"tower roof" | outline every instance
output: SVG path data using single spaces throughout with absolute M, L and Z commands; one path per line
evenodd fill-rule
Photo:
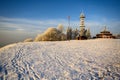
M 80 14 L 80 18 L 85 18 L 85 16 L 83 12 Z
M 99 33 L 106 34 L 111 34 L 110 31 L 107 30 L 106 25 L 104 29 L 104 30 Z

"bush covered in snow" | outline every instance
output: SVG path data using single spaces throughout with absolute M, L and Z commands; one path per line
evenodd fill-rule
M 58 30 L 59 29 L 53 28 L 49 28 L 43 33 L 38 35 L 35 39 L 35 41 L 57 41 L 66 40 L 66 38 L 65 34 Z
M 25 39 L 24 42 L 33 42 L 33 39 L 31 38 L 27 38 L 29 39 Z

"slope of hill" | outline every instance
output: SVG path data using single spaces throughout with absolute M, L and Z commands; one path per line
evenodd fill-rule
M 90 80 L 94 79 L 99 80 L 97 79 L 112 80 L 120 80 L 120 39 L 116 40 L 110 39 L 106 40 L 102 39 L 95 39 L 97 40 L 93 40 L 75 41 L 64 41 L 58 42 L 60 41 L 52 42 L 34 42 L 22 43 L 12 44 L 4 47 L 0 49 L 0 80 L 4 79 L 13 80 L 60 80 Z

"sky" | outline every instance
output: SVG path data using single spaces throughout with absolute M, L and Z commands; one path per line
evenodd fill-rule
M 27 38 L 34 38 L 39 34 L 43 32 L 49 27 L 56 27 L 56 29 L 58 25 L 61 24 L 63 25 L 65 29 L 68 27 L 68 16 L 70 16 L 70 25 L 74 30 L 75 28 L 79 29 L 80 21 L 80 13 L 82 12 L 84 13 L 86 17 L 85 20 L 85 24 L 86 28 L 90 28 L 92 36 L 94 36 L 102 30 L 104 29 L 104 26 L 107 26 L 107 29 L 112 32 L 111 33 L 115 34 L 119 34 L 120 32 L 120 4 L 120 0 L 0 0 L 0 41 L 0 45 L 11 43 L 15 42 L 22 41 Z

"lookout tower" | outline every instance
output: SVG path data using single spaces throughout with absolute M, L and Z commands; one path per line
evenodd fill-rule
M 84 30 L 85 28 L 84 19 L 85 21 L 85 16 L 83 12 L 80 14 L 80 30 Z

